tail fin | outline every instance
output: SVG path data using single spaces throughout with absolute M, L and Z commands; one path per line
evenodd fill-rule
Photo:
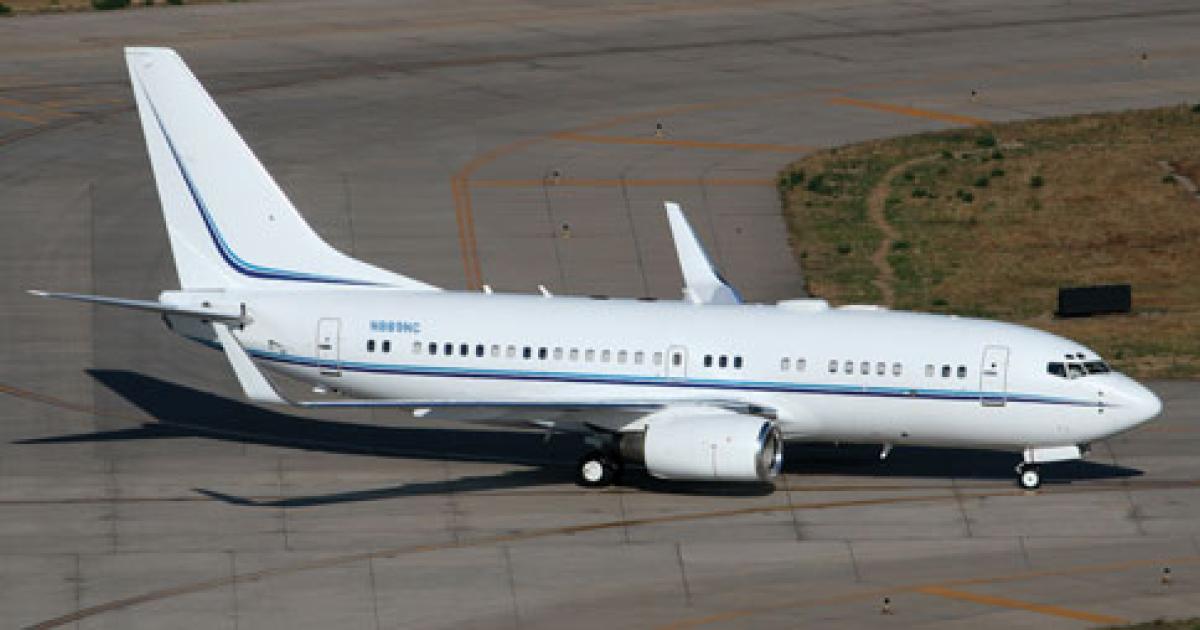
M 182 289 L 200 289 L 345 286 L 389 286 L 417 290 L 437 290 L 432 286 L 348 257 L 325 243 L 303 219 L 174 50 L 162 48 L 126 48 L 125 55 Z

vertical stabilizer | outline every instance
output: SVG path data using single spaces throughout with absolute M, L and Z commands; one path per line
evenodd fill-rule
M 330 247 L 310 228 L 174 50 L 159 48 L 128 48 L 124 51 L 182 289 L 267 288 L 275 287 L 386 286 L 417 290 L 436 290 L 432 286 L 354 259 Z

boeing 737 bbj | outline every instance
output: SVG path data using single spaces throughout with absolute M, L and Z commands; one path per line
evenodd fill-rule
M 1039 464 L 1081 458 L 1090 443 L 1130 429 L 1157 416 L 1162 404 L 1147 388 L 1112 370 L 1095 352 L 1071 340 L 1019 325 L 859 306 L 830 307 L 823 299 L 794 299 L 771 304 L 745 304 L 713 268 L 677 204 L 665 203 L 685 283 L 682 301 L 651 301 L 447 291 L 348 257 L 329 246 L 309 227 L 177 54 L 169 49 L 129 48 L 126 57 L 181 289 L 162 292 L 157 301 L 34 291 L 40 295 L 157 312 L 178 335 L 223 350 L 249 401 L 305 407 L 392 407 L 423 414 L 446 408 L 468 408 L 496 419 L 519 419 L 548 430 L 582 432 L 592 449 L 578 462 L 578 481 L 587 486 L 607 485 L 631 462 L 659 479 L 769 481 L 781 470 L 783 440 L 881 443 L 884 457 L 895 444 L 1001 447 L 1023 452 L 1016 476 L 1025 489 L 1040 486 Z M 260 368 L 305 382 L 324 395 L 310 401 L 286 400 Z

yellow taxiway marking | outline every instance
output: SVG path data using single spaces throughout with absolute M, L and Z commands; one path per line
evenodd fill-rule
M 962 600 L 985 605 L 1006 608 L 1023 610 L 1040 614 L 1066 618 L 1098 624 L 1113 625 L 1124 625 L 1130 623 L 1128 620 L 1118 617 L 1075 610 L 1052 605 L 1029 602 L 1002 597 L 969 592 L 940 586 L 928 586 L 916 589 L 919 593 L 952 599 Z
M 701 149 L 787 153 L 791 154 L 812 152 L 814 147 L 799 145 L 780 145 L 776 144 L 703 141 L 653 137 L 633 137 L 562 132 L 551 135 L 554 140 L 609 144 L 664 146 Z
M 913 117 L 917 117 L 970 126 L 980 126 L 990 124 L 988 120 L 979 118 L 892 104 L 888 103 L 864 100 L 845 97 L 834 97 L 829 100 L 830 104 L 843 105 L 899 114 Z
M 775 184 L 772 180 L 761 178 L 723 178 L 707 179 L 685 178 L 633 179 L 573 178 L 548 179 L 496 179 L 472 180 L 469 185 L 474 188 L 515 188 L 538 187 L 659 187 L 682 186 L 771 186 Z

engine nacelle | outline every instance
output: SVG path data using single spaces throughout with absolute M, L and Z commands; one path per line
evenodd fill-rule
M 626 460 L 643 464 L 651 476 L 674 480 L 769 481 L 778 474 L 782 466 L 783 442 L 779 429 L 773 422 L 761 418 L 720 411 L 697 409 L 695 415 L 673 414 L 648 421 L 645 431 L 623 434 L 620 443 L 621 456 Z

